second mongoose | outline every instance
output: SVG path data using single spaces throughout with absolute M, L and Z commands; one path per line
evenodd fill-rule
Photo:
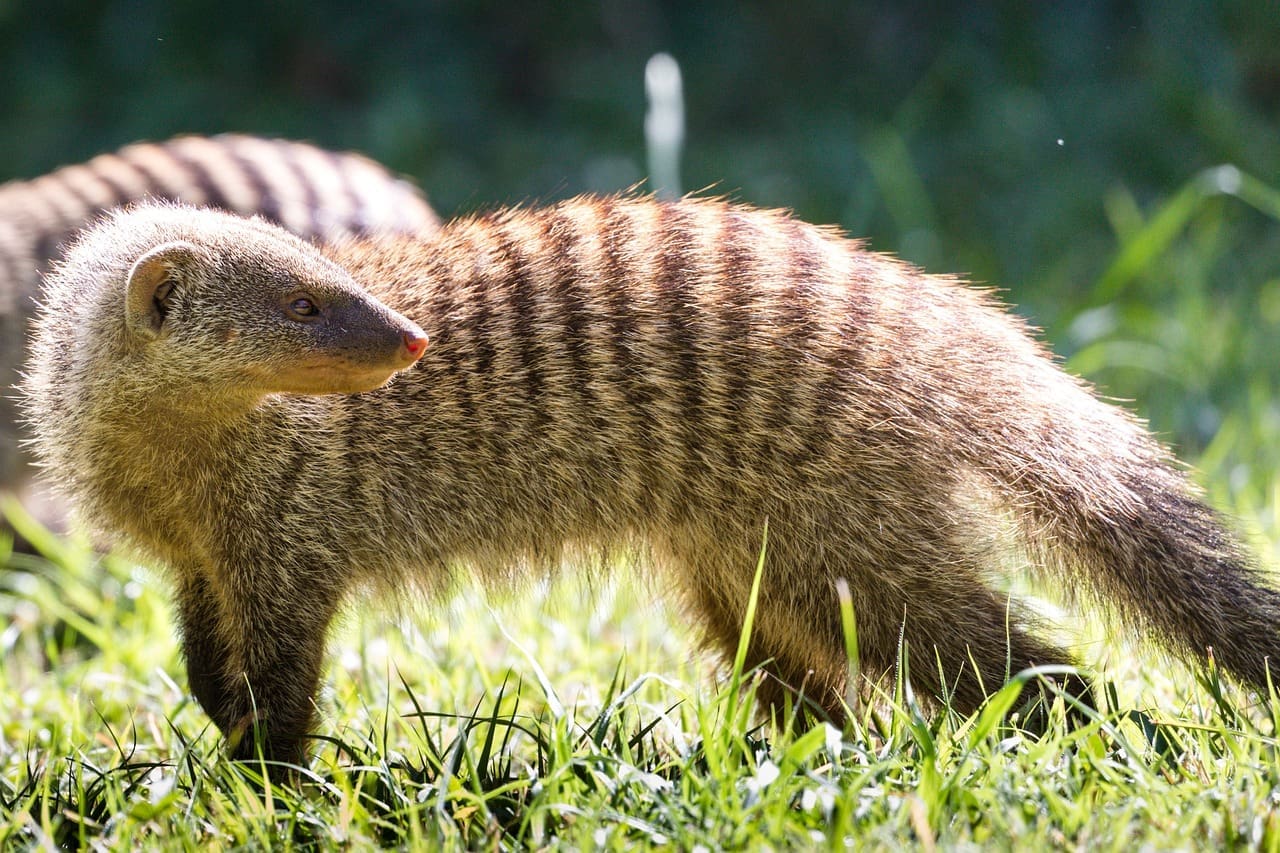
M 255 729 L 272 759 L 302 761 L 330 621 L 353 589 L 440 588 L 459 566 L 492 580 L 567 562 L 618 545 L 648 543 L 652 566 L 719 650 L 736 647 L 763 544 L 763 576 L 748 661 L 764 668 L 763 697 L 774 704 L 799 693 L 839 720 L 850 670 L 837 590 L 847 583 L 856 622 L 860 679 L 880 679 L 909 648 L 911 684 L 967 713 L 1022 667 L 1070 663 L 1070 656 L 1036 632 L 1037 620 L 993 582 L 1001 571 L 1025 568 L 1090 593 L 1125 622 L 1194 660 L 1212 653 L 1220 666 L 1259 689 L 1280 649 L 1280 599 L 1156 441 L 1126 412 L 1099 400 L 986 293 L 917 270 L 785 214 L 715 201 L 583 197 L 544 209 L 504 210 L 451 223 L 434 239 L 373 239 L 321 252 L 264 223 L 163 206 L 115 215 L 83 238 L 48 283 L 25 395 L 40 458 L 92 524 L 118 536 L 170 571 L 192 691 L 242 757 L 252 754 Z
M 46 524 L 61 524 L 57 505 L 34 506 L 27 494 L 29 467 L 20 449 L 21 432 L 17 420 L 12 389 L 18 381 L 30 319 L 34 314 L 41 273 L 48 270 L 63 244 L 78 230 L 108 208 L 147 198 L 170 199 L 245 215 L 261 214 L 303 237 L 321 239 L 390 233 L 429 235 L 439 228 L 439 219 L 416 186 L 360 154 L 325 150 L 306 143 L 225 133 L 214 137 L 182 136 L 158 143 L 135 143 L 80 164 L 66 166 L 31 180 L 11 181 L 0 185 L 0 491 L 21 494 Z

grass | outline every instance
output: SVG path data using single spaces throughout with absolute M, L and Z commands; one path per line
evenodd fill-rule
M 940 847 L 1159 849 L 1206 846 L 1280 849 L 1279 705 L 1239 691 L 1211 670 L 1191 672 L 1149 650 L 1122 646 L 1086 622 L 1081 656 L 1106 675 L 1107 707 L 1083 723 L 1068 725 L 1064 700 L 1055 698 L 1047 732 L 1036 739 L 1004 721 L 1017 687 L 1000 690 L 973 718 L 923 713 L 903 687 L 860 709 L 845 731 L 760 723 L 752 710 L 750 672 L 719 670 L 697 652 L 696 639 L 625 566 L 610 580 L 589 587 L 567 576 L 495 605 L 468 589 L 436 608 L 392 620 L 378 608 L 353 607 L 336 638 L 315 758 L 299 789 L 265 787 L 261 767 L 231 763 L 220 754 L 218 734 L 188 694 L 162 584 L 128 562 L 28 527 L 42 557 L 13 554 L 0 542 L 0 655 L 0 847 L 344 849 L 374 845 L 435 848 L 675 848 Z M 1248 264 L 1234 257 L 1233 229 L 1241 214 L 1280 219 L 1275 191 L 1247 177 L 1223 185 L 1221 171 L 1206 173 L 1147 214 L 1120 193 L 1108 203 L 1118 242 L 1114 260 L 1071 323 L 1049 329 L 1072 368 L 1101 381 L 1110 393 L 1136 397 L 1159 428 L 1195 457 L 1213 503 L 1238 516 L 1260 551 L 1274 558 L 1280 530 L 1274 460 L 1280 423 L 1269 398 L 1277 372 L 1267 294 L 1280 285 L 1265 280 L 1215 292 L 1213 281 Z
M 1069 727 L 1061 698 L 1055 701 L 1048 734 L 1036 740 L 1001 722 L 1017 691 L 1005 688 L 973 719 L 923 715 L 903 691 L 861 711 L 847 732 L 823 726 L 799 732 L 755 722 L 749 695 L 698 663 L 674 618 L 628 582 L 609 582 L 586 595 L 570 578 L 537 589 L 521 603 L 492 611 L 475 595 L 463 594 L 419 632 L 353 615 L 339 638 L 318 753 L 300 790 L 262 789 L 262 768 L 226 761 L 208 721 L 181 689 L 182 672 L 163 599 L 122 560 L 97 561 L 87 549 L 66 547 L 59 566 L 17 559 L 1 602 L 14 618 L 4 636 L 6 665 L 0 687 L 0 842 L 6 845 L 177 848 L 262 846 L 325 849 L 379 845 L 470 848 L 675 846 L 684 849 L 990 844 L 1000 846 L 1103 847 L 1280 844 L 1275 790 L 1280 783 L 1273 714 L 1207 673 L 1195 680 L 1164 667 L 1125 674 L 1135 698 L 1111 697 L 1118 711 Z

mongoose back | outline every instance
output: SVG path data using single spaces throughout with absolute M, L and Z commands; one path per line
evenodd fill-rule
M 158 143 L 137 143 L 28 181 L 16 181 L 0 185 L 0 491 L 21 491 L 29 470 L 19 450 L 20 434 L 11 390 L 17 381 L 29 320 L 34 313 L 40 278 L 69 236 L 105 209 L 149 197 L 177 200 L 245 215 L 260 214 L 307 238 L 328 239 L 382 233 L 431 234 L 440 222 L 417 188 L 359 154 L 330 152 L 305 143 L 228 134 L 210 138 L 189 136 Z M 42 507 L 46 522 L 54 521 L 55 507 Z
M 1069 654 L 1037 635 L 1035 620 L 994 587 L 993 576 L 1013 563 L 1087 589 L 1112 612 L 1192 659 L 1206 656 L 1257 688 L 1280 649 L 1280 595 L 1261 583 L 1243 552 L 1159 446 L 1128 413 L 1098 400 L 985 293 L 861 249 L 857 243 L 784 215 L 716 201 L 586 197 L 542 209 L 505 210 L 448 224 L 437 238 L 358 241 L 321 256 L 264 224 L 159 207 L 114 216 L 83 240 L 49 282 L 25 392 L 41 459 L 93 524 L 122 536 L 172 573 L 191 688 L 241 756 L 252 752 L 242 732 L 256 724 L 271 758 L 302 760 L 328 624 L 352 588 L 438 583 L 460 564 L 493 581 L 616 543 L 648 542 L 653 565 L 719 650 L 736 647 L 767 523 L 761 595 L 748 658 L 769 672 L 763 696 L 774 703 L 797 690 L 839 719 L 849 670 L 836 594 L 841 579 L 851 588 L 863 677 L 890 672 L 905 641 L 915 688 L 971 712 L 1013 669 L 1070 662 Z M 345 395 L 348 341 L 336 322 L 283 318 L 271 299 L 326 304 L 335 268 L 351 274 L 340 293 L 412 319 L 433 337 L 424 355 L 379 390 Z M 381 377 L 405 366 L 400 327 L 389 323 Z M 300 365 L 317 385 L 298 382 Z

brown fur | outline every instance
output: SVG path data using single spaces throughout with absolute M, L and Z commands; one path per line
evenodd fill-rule
M 331 239 L 381 233 L 432 234 L 440 222 L 417 188 L 359 154 L 331 152 L 303 143 L 229 134 L 210 138 L 187 136 L 160 143 L 137 143 L 28 181 L 15 181 L 0 186 L 0 491 L 24 492 L 29 468 L 18 447 L 21 436 L 11 389 L 18 382 L 29 321 L 34 314 L 40 274 L 47 271 L 65 240 L 107 208 L 149 197 L 177 200 L 246 215 L 261 214 L 305 238 Z M 45 523 L 58 523 L 57 507 L 45 505 L 39 509 Z
M 1061 371 L 1021 323 L 979 290 L 920 272 L 786 215 L 713 201 L 581 198 L 542 210 L 511 210 L 452 223 L 435 240 L 389 239 L 340 246 L 330 255 L 375 297 L 432 332 L 433 344 L 419 362 L 382 389 L 357 395 L 285 396 L 235 379 L 242 359 L 262 348 L 283 362 L 317 354 L 277 340 L 242 293 L 295 289 L 328 264 L 313 256 L 283 257 L 274 229 L 201 214 L 121 214 L 82 243 L 50 283 L 27 391 L 42 458 L 95 524 L 120 534 L 173 572 L 192 689 L 224 732 L 241 732 L 255 707 L 274 757 L 301 759 L 329 621 L 355 586 L 434 582 L 462 563 L 489 579 L 561 562 L 565 554 L 631 540 L 650 543 L 656 566 L 720 650 L 736 646 L 766 523 L 770 533 L 750 659 L 772 673 L 770 700 L 798 688 L 839 719 L 848 669 L 835 591 L 841 578 L 851 587 L 863 673 L 874 680 L 891 670 L 905 641 L 915 688 L 970 712 L 1011 673 L 1031 664 L 1066 664 L 1070 656 L 1033 633 L 1034 621 L 991 583 L 1010 559 L 1087 590 L 1109 607 L 1192 658 L 1212 648 L 1220 664 L 1255 686 L 1265 685 L 1268 660 L 1280 651 L 1280 595 L 1261 584 L 1237 545 L 1137 421 Z M 218 276 L 196 269 L 159 341 L 133 342 L 120 329 L 122 278 L 152 242 L 177 238 L 199 245 Z

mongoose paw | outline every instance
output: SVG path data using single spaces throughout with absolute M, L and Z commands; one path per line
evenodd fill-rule
M 264 764 L 268 777 L 274 782 L 287 782 L 293 780 L 305 768 L 306 758 L 303 738 L 295 736 L 281 736 L 279 732 L 273 733 L 268 723 L 268 711 L 261 709 L 256 709 L 245 714 L 228 729 L 226 736 L 226 748 L 228 756 L 234 761 L 257 765 Z
M 264 747 L 263 752 L 265 756 L 267 743 L 265 722 L 268 713 L 254 709 L 240 717 L 226 732 L 227 751 L 236 760 L 252 759 L 257 753 L 256 747 L 260 742 Z

